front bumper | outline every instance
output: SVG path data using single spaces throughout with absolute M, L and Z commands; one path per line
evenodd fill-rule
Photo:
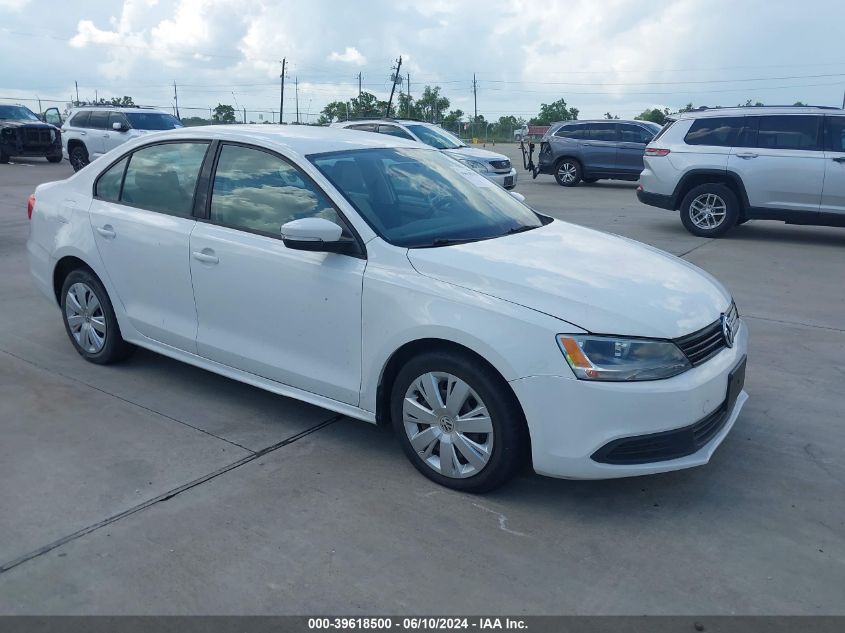
M 729 376 L 747 353 L 747 327 L 742 322 L 733 347 L 724 349 L 705 363 L 671 379 L 631 383 L 582 381 L 570 376 L 532 376 L 510 382 L 523 408 L 530 431 L 534 469 L 538 474 L 571 479 L 602 479 L 660 473 L 706 464 L 733 426 L 748 397 L 745 391 L 740 392 L 717 432 L 695 452 L 678 458 L 631 464 L 600 463 L 593 458 L 599 450 L 616 440 L 683 429 L 705 420 L 724 404 L 727 396 Z
M 517 173 L 515 168 L 511 168 L 509 172 L 497 173 L 491 173 L 483 174 L 491 181 L 509 190 L 515 188 L 517 181 Z

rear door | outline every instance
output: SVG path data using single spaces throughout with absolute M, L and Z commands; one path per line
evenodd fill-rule
M 587 137 L 582 144 L 582 155 L 583 171 L 588 175 L 612 174 L 617 171 L 616 162 L 618 143 L 618 125 L 613 122 L 588 123 L 587 130 Z
M 84 140 L 89 156 L 90 160 L 93 160 L 107 151 L 105 148 L 106 132 L 108 125 L 109 112 L 106 110 L 92 110 L 87 121 L 87 135 Z
M 837 222 L 845 222 L 845 116 L 835 116 L 827 115 L 825 119 L 825 173 L 821 204 L 820 210 L 822 214 L 835 214 L 836 217 L 828 218 Z
M 750 217 L 763 217 L 811 222 L 815 221 L 818 215 L 825 172 L 825 162 L 822 147 L 822 127 L 823 117 L 815 115 L 781 115 L 749 116 L 745 126 L 730 154 L 728 169 L 741 177 L 748 197 Z
M 616 158 L 617 170 L 621 173 L 631 175 L 638 175 L 643 169 L 643 156 L 646 145 L 652 140 L 654 134 L 646 128 L 638 125 L 619 123 L 620 136 Z

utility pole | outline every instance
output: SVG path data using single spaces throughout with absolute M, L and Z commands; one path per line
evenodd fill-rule
M 300 115 L 298 101 L 298 76 L 295 76 L 295 93 L 296 115 L 296 123 L 300 125 Z
M 389 117 L 390 110 L 395 89 L 397 80 L 401 78 L 400 72 L 401 68 L 402 59 L 401 54 L 397 61 L 397 65 L 394 70 L 395 70 L 392 76 L 392 86 L 390 96 L 387 105 L 384 117 Z
M 76 82 L 75 80 L 76 96 L 76 102 L 77 106 L 79 102 L 78 83 L 77 80 Z
M 842 109 L 845 110 L 845 92 L 843 92 L 843 100 Z
M 473 121 L 472 130 L 473 138 L 475 138 L 475 125 L 477 121 L 478 116 L 477 111 L 477 85 L 476 76 L 474 72 L 473 77 L 473 85 L 474 107 L 474 117 Z
M 362 92 L 362 72 L 359 71 L 358 75 L 359 91 L 359 97 L 361 96 Z
M 178 103 L 178 97 L 177 86 L 175 80 L 174 81 L 174 96 L 176 112 L 176 118 L 181 120 L 181 117 L 179 112 Z
M 282 124 L 283 122 L 283 109 L 284 89 L 286 58 L 283 58 L 282 62 L 282 71 L 280 77 L 280 119 L 279 123 Z
M 411 116 L 411 92 L 410 75 L 411 74 L 407 73 L 407 95 L 408 99 L 407 108 L 407 116 L 410 120 Z

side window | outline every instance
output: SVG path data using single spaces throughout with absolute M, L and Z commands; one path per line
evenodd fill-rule
M 128 122 L 126 118 L 122 113 L 116 112 L 109 112 L 108 126 L 107 124 L 108 129 L 113 129 L 113 124 L 117 123 L 121 124 L 123 130 L 129 128 Z
M 376 124 L 358 124 L 356 125 L 351 125 L 346 129 L 352 129 L 362 131 L 376 132 Z
M 578 128 L 583 126 L 569 125 L 564 125 L 557 130 L 554 135 L 558 137 L 569 138 L 575 138 L 574 134 Z
M 90 111 L 89 119 L 86 127 L 97 129 L 106 129 L 107 127 L 109 112 L 101 110 Z
M 90 113 L 89 111 L 81 111 L 76 114 L 70 122 L 71 126 L 76 127 L 87 127 Z
M 128 159 L 128 157 L 118 162 L 101 175 L 96 183 L 95 196 L 106 201 L 117 202 L 119 199 L 124 173 Z
M 684 138 L 685 143 L 689 145 L 701 145 L 731 147 L 735 146 L 743 126 L 745 117 L 708 117 L 695 120 Z
M 409 140 L 414 140 L 412 136 L 399 127 L 391 125 L 382 125 L 384 124 L 378 126 L 378 133 L 385 134 Z
M 589 140 L 598 141 L 608 141 L 613 142 L 617 141 L 617 125 L 612 123 L 594 123 L 588 125 L 588 136 Z
M 845 116 L 826 116 L 826 140 L 825 147 L 828 151 L 837 152 L 845 152 Z
M 759 122 L 756 147 L 772 149 L 799 150 L 819 150 L 819 136 L 821 116 L 783 115 L 780 116 L 762 116 L 758 118 Z
M 185 142 L 183 143 L 167 143 L 145 147 L 136 151 L 131 155 L 124 181 L 121 201 L 145 209 L 181 217 L 190 217 L 192 212 L 194 192 L 202 163 L 208 146 L 208 143 Z
M 301 171 L 283 159 L 261 150 L 232 145 L 224 145 L 219 157 L 213 184 L 210 213 L 210 220 L 215 223 L 230 227 L 259 233 L 279 238 L 283 224 L 296 219 L 311 217 L 322 217 L 343 226 L 343 222 L 332 204 L 322 191 Z
M 619 124 L 621 135 L 620 139 L 622 142 L 639 143 L 646 144 L 651 141 L 654 135 L 646 129 L 636 125 L 626 124 Z

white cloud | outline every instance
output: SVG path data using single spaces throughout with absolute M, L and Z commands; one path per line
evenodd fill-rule
M 341 54 L 333 51 L 328 57 L 328 61 L 337 61 L 362 66 L 366 64 L 366 59 L 355 47 L 346 47 L 345 51 Z
M 0 10 L 17 11 L 21 11 L 31 0 L 0 0 Z

